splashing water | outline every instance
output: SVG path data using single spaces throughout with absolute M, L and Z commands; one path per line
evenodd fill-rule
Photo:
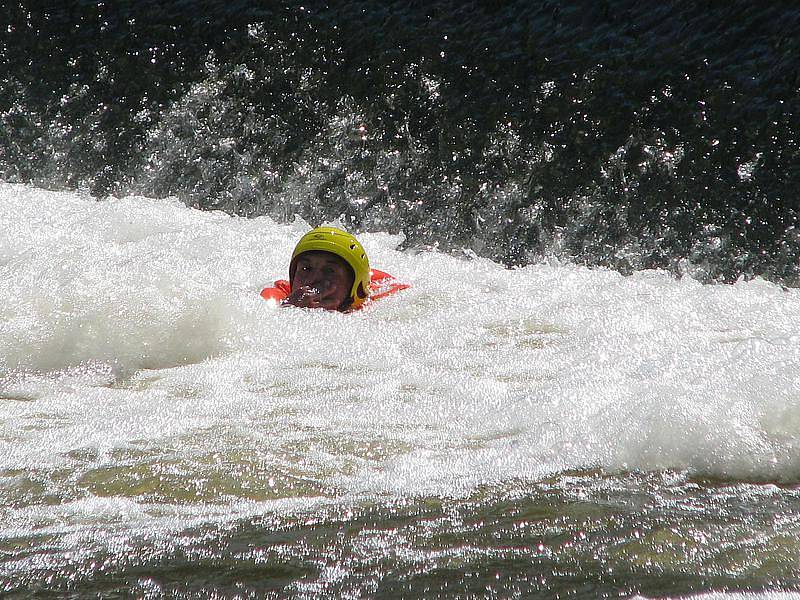
M 343 562 L 341 578 L 311 577 L 316 592 L 342 592 L 364 584 L 365 558 L 398 551 L 406 534 L 413 572 L 430 550 L 423 525 L 427 517 L 439 527 L 460 514 L 454 548 L 476 533 L 462 519 L 506 506 L 510 515 L 548 505 L 554 524 L 567 513 L 551 504 L 550 495 L 590 501 L 602 523 L 601 495 L 649 496 L 642 523 L 691 499 L 667 500 L 674 493 L 704 495 L 694 547 L 720 561 L 709 540 L 720 541 L 712 526 L 735 488 L 745 532 L 761 527 L 746 507 L 768 498 L 775 506 L 766 545 L 799 531 L 793 487 L 800 478 L 800 331 L 800 292 L 758 280 L 714 287 L 652 270 L 629 275 L 550 261 L 511 271 L 485 259 L 396 252 L 401 237 L 378 233 L 361 236 L 372 263 L 414 286 L 352 315 L 276 307 L 260 299 L 258 290 L 285 275 L 291 250 L 307 224 L 280 225 L 265 217 L 250 220 L 192 210 L 175 201 L 123 198 L 99 202 L 80 196 L 0 183 L 0 306 L 0 485 L 4 590 L 34 585 L 44 574 L 61 587 L 102 580 L 104 560 L 109 572 L 126 573 L 133 547 L 147 565 L 179 552 L 191 563 L 200 538 L 214 541 L 212 555 L 234 561 L 235 536 L 310 526 L 312 538 L 345 521 L 363 533 L 370 523 L 417 517 L 410 532 L 398 525 L 383 543 L 343 557 L 337 543 L 316 549 Z M 757 553 L 744 568 L 796 579 L 800 549 L 790 543 L 770 572 Z M 679 543 L 642 533 L 636 547 L 608 561 L 645 561 L 652 548 Z M 287 576 L 285 592 L 301 594 L 307 575 Z M 454 508 L 426 517 L 426 511 L 449 497 Z M 288 554 L 299 558 L 314 542 L 305 539 Z M 564 526 L 569 536 L 579 536 L 584 524 Z M 720 491 L 694 481 L 729 482 Z M 745 542 L 737 536 L 730 544 L 744 551 Z

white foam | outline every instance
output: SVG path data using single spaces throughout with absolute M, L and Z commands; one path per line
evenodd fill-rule
M 90 495 L 106 494 L 180 504 L 163 486 L 139 492 L 128 476 L 138 469 L 189 488 L 199 480 L 214 481 L 191 502 L 241 503 L 242 498 L 334 497 L 343 501 L 365 495 L 463 494 L 485 483 L 539 478 L 560 469 L 601 467 L 612 471 L 674 469 L 719 477 L 796 482 L 800 477 L 800 293 L 759 280 L 712 287 L 659 272 L 639 272 L 627 278 L 611 271 L 554 263 L 509 270 L 484 259 L 462 260 L 436 253 L 406 254 L 394 250 L 401 238 L 379 233 L 361 236 L 374 265 L 412 283 L 413 288 L 351 315 L 272 307 L 257 296 L 261 287 L 286 276 L 288 256 L 306 224 L 279 225 L 266 218 L 248 220 L 188 209 L 178 202 L 132 197 L 99 202 L 76 195 L 0 183 L 0 262 L 0 404 L 0 469 L 40 473 L 45 490 L 74 503 Z M 73 473 L 63 481 L 52 475 L 59 469 Z

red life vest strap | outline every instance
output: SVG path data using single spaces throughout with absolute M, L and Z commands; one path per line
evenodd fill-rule
M 375 269 L 371 269 L 370 274 L 370 288 L 371 288 L 369 300 L 377 300 L 402 290 L 410 288 L 410 284 L 400 282 L 388 273 Z
M 274 282 L 274 287 L 267 287 L 261 290 L 260 295 L 266 300 L 273 300 L 280 303 L 287 298 L 291 291 L 290 285 L 289 281 L 283 280 L 279 280 Z

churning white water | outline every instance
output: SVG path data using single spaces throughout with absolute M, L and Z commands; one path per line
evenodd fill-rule
M 0 183 L 0 518 L 4 540 L 58 533 L 77 549 L 87 542 L 124 546 L 126 535 L 157 536 L 174 529 L 265 514 L 286 514 L 325 505 L 425 496 L 466 496 L 485 484 L 533 481 L 564 470 L 597 468 L 613 473 L 670 469 L 713 478 L 788 483 L 800 481 L 800 291 L 757 280 L 729 285 L 706 285 L 651 270 L 625 277 L 615 272 L 553 262 L 510 270 L 484 259 L 396 251 L 400 236 L 378 233 L 360 235 L 373 265 L 414 286 L 351 315 L 273 306 L 259 298 L 259 289 L 286 275 L 288 256 L 307 224 L 280 225 L 267 218 L 243 219 L 189 209 L 176 201 L 136 197 L 95 201 L 74 193 L 59 193 Z M 5 573 L 30 567 L 20 560 L 3 568 Z

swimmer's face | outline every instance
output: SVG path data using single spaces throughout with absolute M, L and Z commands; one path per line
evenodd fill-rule
M 349 298 L 354 276 L 351 268 L 343 259 L 336 255 L 325 251 L 310 251 L 300 254 L 295 261 L 295 269 L 292 277 L 291 292 L 285 301 L 289 304 L 307 308 L 323 308 L 329 310 L 340 310 L 344 309 L 345 300 Z

